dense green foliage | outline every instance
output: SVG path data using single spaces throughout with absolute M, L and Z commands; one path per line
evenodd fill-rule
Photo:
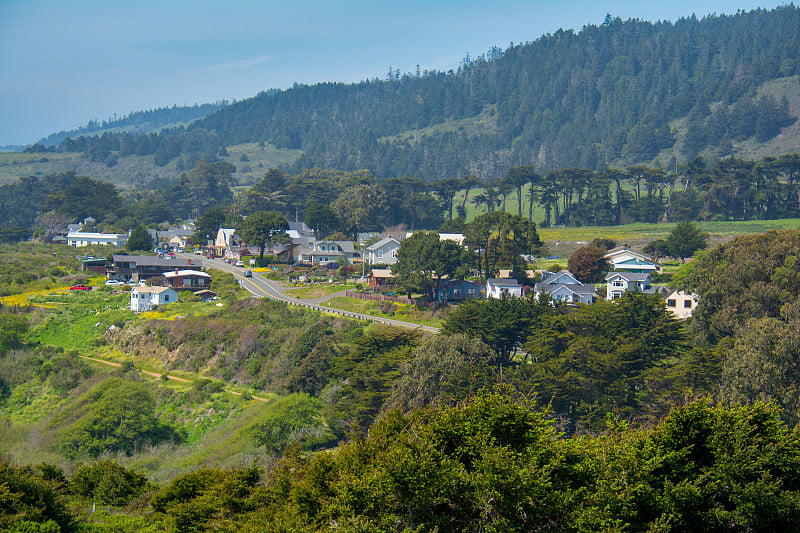
M 442 279 L 463 279 L 469 274 L 470 255 L 463 247 L 451 241 L 440 240 L 438 233 L 416 232 L 402 241 L 397 253 L 397 261 L 392 266 L 392 274 L 398 278 L 399 288 L 409 294 L 416 292 L 424 294 L 428 301 L 434 301 L 441 288 Z
M 104 452 L 130 452 L 147 444 L 154 444 L 166 440 L 179 440 L 179 437 L 172 428 L 159 422 L 155 412 L 156 403 L 148 387 L 141 383 L 120 378 L 111 378 L 96 385 L 71 408 L 70 413 L 63 413 L 68 418 L 59 421 L 59 428 L 55 435 L 55 445 L 62 453 L 71 458 L 90 456 L 95 457 Z
M 289 225 L 285 218 L 277 211 L 256 211 L 243 220 L 237 228 L 237 232 L 243 241 L 258 247 L 259 251 L 259 258 L 263 258 L 265 248 L 268 243 L 275 244 L 290 242 L 285 232 L 289 229 Z
M 138 225 L 133 228 L 126 243 L 126 249 L 129 251 L 150 251 L 153 246 L 153 241 L 146 229 L 142 225 Z
M 797 333 L 800 328 L 800 281 L 797 267 L 800 256 L 800 230 L 772 231 L 759 235 L 740 237 L 709 251 L 688 266 L 681 280 L 683 286 L 694 290 L 701 297 L 694 315 L 694 325 L 700 338 L 719 347 L 722 359 L 721 395 L 728 400 L 742 402 L 775 401 L 784 409 L 786 420 L 794 426 L 800 419 L 800 403 L 797 396 L 797 362 L 800 352 Z
M 467 404 L 423 409 L 405 415 L 392 410 L 373 426 L 369 436 L 341 446 L 336 452 L 309 455 L 291 452 L 271 468 L 199 469 L 162 485 L 136 508 L 86 516 L 66 510 L 94 495 L 106 473 L 114 472 L 123 486 L 141 490 L 135 474 L 105 461 L 80 467 L 70 478 L 57 468 L 45 464 L 36 469 L 0 463 L 0 524 L 13 531 L 73 531 L 88 527 L 101 531 L 210 531 L 475 531 L 791 531 L 800 526 L 800 444 L 797 433 L 786 429 L 775 406 L 723 407 L 700 401 L 676 409 L 651 430 L 635 431 L 612 421 L 603 436 L 566 439 L 558 434 L 548 412 L 539 410 L 532 402 L 484 392 Z M 111 500 L 113 506 L 127 500 Z

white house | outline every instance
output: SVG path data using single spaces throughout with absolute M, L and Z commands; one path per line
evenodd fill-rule
M 624 246 L 620 246 L 607 251 L 604 255 L 604 257 L 613 271 L 623 271 L 635 273 L 644 273 L 663 272 L 663 266 L 653 261 L 651 257 L 645 254 L 631 250 Z
M 464 242 L 466 238 L 464 234 L 458 233 L 440 233 L 439 236 L 440 241 L 449 241 L 454 242 L 462 247 Z
M 227 249 L 233 246 L 237 246 L 239 243 L 237 238 L 235 234 L 235 229 L 231 228 L 220 228 L 215 238 L 214 242 L 214 246 L 217 247 Z
M 522 287 L 516 279 L 508 279 L 492 278 L 487 280 L 486 289 L 486 297 L 491 298 L 500 299 L 508 297 L 522 297 Z
M 644 273 L 620 272 L 609 272 L 604 279 L 608 282 L 606 299 L 611 300 L 618 298 L 626 291 L 636 292 L 640 292 L 648 294 L 659 294 L 663 296 L 669 291 L 663 286 L 652 286 L 650 274 Z
M 365 251 L 366 261 L 371 264 L 385 264 L 389 265 L 397 262 L 397 252 L 400 247 L 400 242 L 391 237 L 386 237 L 367 247 Z
M 534 291 L 537 298 L 542 294 L 548 294 L 554 301 L 562 301 L 570 303 L 579 303 L 590 304 L 594 302 L 598 297 L 594 286 L 584 284 L 575 278 L 573 274 L 566 270 L 556 273 L 548 273 L 543 277 L 542 281 L 535 284 Z
M 68 245 L 76 247 L 82 247 L 90 245 L 111 245 L 119 247 L 123 246 L 127 243 L 128 234 L 122 234 L 100 233 L 87 232 L 73 231 L 68 233 L 66 240 Z
M 135 312 L 148 311 L 154 307 L 169 304 L 178 301 L 178 293 L 173 289 L 166 287 L 156 287 L 140 286 L 131 290 L 130 295 L 130 309 Z
M 687 294 L 683 291 L 674 291 L 666 296 L 666 307 L 676 318 L 685 319 L 691 317 L 693 312 L 697 305 L 697 295 L 693 294 Z

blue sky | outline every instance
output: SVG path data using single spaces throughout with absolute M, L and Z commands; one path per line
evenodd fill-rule
M 91 119 L 103 120 L 143 109 L 248 98 L 263 90 L 328 81 L 354 82 L 387 75 L 389 67 L 407 72 L 456 68 L 467 53 L 474 57 L 495 46 L 505 49 L 511 43 L 531 41 L 548 32 L 603 22 L 606 12 L 624 19 L 675 20 L 683 16 L 717 14 L 762 8 L 771 9 L 788 2 L 737 0 L 673 0 L 669 2 L 560 0 L 227 0 L 0 0 L 0 145 L 32 143 L 48 134 L 85 125 Z

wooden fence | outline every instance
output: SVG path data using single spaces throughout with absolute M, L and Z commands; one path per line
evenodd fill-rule
M 414 298 L 410 299 L 405 297 L 391 296 L 379 293 L 367 294 L 369 293 L 363 293 L 351 290 L 347 290 L 345 294 L 346 297 L 383 302 L 391 302 L 416 305 L 417 306 L 425 306 L 430 307 L 435 304 L 428 302 L 424 299 L 420 299 Z

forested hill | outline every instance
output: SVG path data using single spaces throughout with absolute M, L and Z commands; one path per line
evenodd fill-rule
M 466 58 L 458 71 L 399 74 L 354 84 L 324 83 L 260 95 L 234 104 L 145 144 L 132 138 L 136 153 L 154 153 L 158 165 L 190 153 L 213 160 L 222 147 L 257 141 L 304 151 L 290 171 L 316 167 L 345 170 L 368 169 L 381 178 L 409 175 L 429 180 L 466 174 L 497 178 L 511 166 L 534 163 L 542 172 L 567 167 L 597 168 L 645 163 L 673 166 L 675 156 L 680 163 L 701 154 L 712 156 L 741 155 L 753 146 L 768 143 L 796 121 L 800 98 L 800 59 L 800 9 L 792 5 L 782 8 L 657 23 L 608 17 L 601 26 L 585 26 L 581 31 L 563 30 L 505 50 L 494 49 L 479 58 Z M 769 156 L 798 149 L 771 142 Z M 113 139 L 106 139 L 98 157 L 114 150 Z M 73 142 L 72 149 L 93 148 Z

